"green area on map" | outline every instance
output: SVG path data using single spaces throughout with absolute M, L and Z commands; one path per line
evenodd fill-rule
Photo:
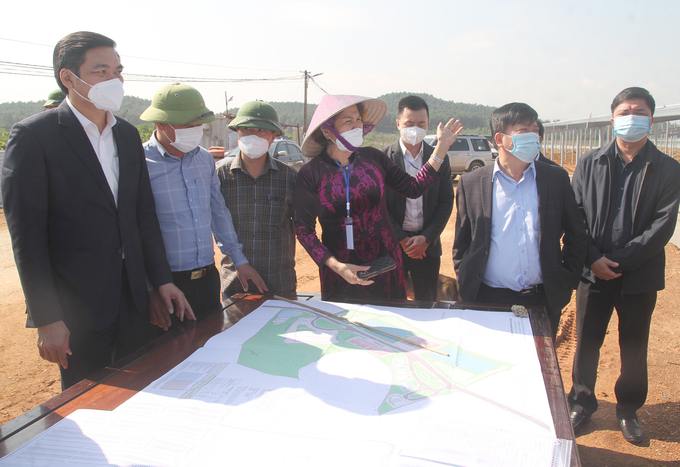
M 392 333 L 448 354 L 447 356 L 415 346 L 407 342 L 311 311 L 291 309 L 283 309 L 243 344 L 238 361 L 240 365 L 272 375 L 297 378 L 301 369 L 320 360 L 323 356 L 336 352 L 359 351 L 368 352 L 378 359 L 390 369 L 392 376 L 392 385 L 384 400 L 376 410 L 380 415 L 426 398 L 449 395 L 475 382 L 511 368 L 510 364 L 467 351 L 454 343 L 423 332 L 398 316 L 375 313 L 368 311 L 344 311 L 341 315 L 364 324 Z

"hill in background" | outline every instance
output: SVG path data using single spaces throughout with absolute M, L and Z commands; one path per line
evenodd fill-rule
M 430 120 L 429 133 L 435 133 L 437 126 L 440 122 L 446 123 L 450 117 L 454 117 L 461 120 L 465 128 L 464 133 L 470 133 L 489 134 L 488 119 L 495 107 L 447 101 L 435 97 L 429 94 L 415 93 L 428 103 L 430 114 Z M 13 124 L 31 115 L 44 111 L 43 100 L 34 102 L 13 102 L 0 104 L 0 132 L 8 132 Z M 386 94 L 378 97 L 387 103 L 388 107 L 387 114 L 381 123 L 376 127 L 375 132 L 379 133 L 397 135 L 396 121 L 398 101 L 411 93 L 400 92 Z M 139 116 L 150 104 L 151 100 L 130 96 L 125 96 L 120 111 L 114 114 L 124 118 L 136 126 L 146 123 L 140 120 Z M 299 102 L 270 102 L 278 111 L 280 121 L 287 124 L 303 126 L 304 112 L 304 104 Z M 308 120 L 310 120 L 317 106 L 311 103 L 308 107 Z M 231 108 L 229 112 L 235 115 L 239 108 Z
M 421 93 L 396 92 L 378 96 L 387 103 L 388 109 L 385 117 L 380 124 L 376 126 L 375 131 L 388 134 L 397 134 L 396 123 L 398 103 L 403 97 L 410 95 L 416 95 L 423 98 L 428 103 L 430 118 L 430 124 L 428 133 L 436 133 L 437 125 L 441 122 L 446 123 L 452 117 L 460 119 L 464 126 L 464 133 L 470 133 L 489 134 L 489 116 L 496 107 L 486 106 L 476 104 L 458 103 L 437 98 L 429 94 Z M 280 121 L 289 124 L 302 126 L 304 115 L 304 104 L 297 102 L 269 102 L 276 108 Z M 317 106 L 311 103 L 308 107 L 308 120 L 310 120 Z M 235 114 L 239 108 L 233 108 L 228 111 Z

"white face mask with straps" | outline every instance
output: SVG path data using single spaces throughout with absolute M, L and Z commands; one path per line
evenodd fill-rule
M 414 146 L 419 144 L 423 139 L 426 135 L 426 130 L 419 127 L 412 126 L 414 127 L 406 127 L 401 129 L 400 132 L 402 138 L 404 142 L 410 145 Z
M 363 142 L 363 128 L 360 127 L 340 134 L 349 144 L 357 148 L 361 146 Z M 340 140 L 336 138 L 336 141 L 333 141 L 340 150 L 349 152 L 353 152 L 354 150 L 346 148 Z
M 185 154 L 193 150 L 198 146 L 203 135 L 203 129 L 202 125 L 188 128 L 176 128 L 171 125 L 175 132 L 175 141 L 170 143 L 174 147 Z M 169 139 L 168 134 L 164 132 L 165 136 Z
M 86 97 L 80 94 L 74 87 L 73 91 L 86 101 L 90 102 L 97 108 L 101 110 L 110 111 L 114 112 L 120 110 L 124 94 L 123 84 L 121 80 L 116 78 L 91 85 L 79 78 L 75 73 L 71 72 L 75 78 L 90 87 Z
M 248 136 L 239 137 L 239 142 L 238 142 L 241 152 L 251 159 L 256 159 L 261 157 L 269 150 L 269 140 L 264 139 L 255 135 L 246 135 Z

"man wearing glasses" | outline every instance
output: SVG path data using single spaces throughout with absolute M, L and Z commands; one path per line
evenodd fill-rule
M 204 101 L 198 90 L 185 84 L 173 83 L 162 87 L 153 96 L 152 103 L 139 118 L 156 123 L 156 129 L 144 146 L 147 164 L 163 238 L 175 285 L 183 291 L 198 320 L 217 309 L 220 303 L 220 277 L 214 263 L 213 233 L 221 250 L 232 258 L 246 289 L 250 278 L 260 291 L 264 291 L 264 282 L 245 257 L 234 229 L 231 215 L 223 200 L 213 157 L 207 150 L 199 146 L 203 133 L 203 124 L 216 120 L 214 114 L 205 107 Z M 165 330 L 180 325 L 177 317 L 164 312 L 160 298 L 154 289 L 149 292 L 151 321 Z
M 535 160 L 540 152 L 537 112 L 526 104 L 514 102 L 495 109 L 490 118 L 491 133 L 500 152 L 493 164 L 463 175 L 459 181 L 457 191 L 456 235 L 453 248 L 453 257 L 461 298 L 467 302 L 491 303 L 545 307 L 551 327 L 553 342 L 556 336 L 562 310 L 569 302 L 583 269 L 588 240 L 567 172 L 560 167 Z

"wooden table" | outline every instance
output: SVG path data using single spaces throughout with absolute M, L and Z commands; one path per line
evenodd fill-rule
M 155 380 L 162 376 L 202 346 L 211 337 L 232 326 L 242 318 L 260 306 L 269 296 L 238 294 L 222 303 L 222 308 L 200 323 L 189 322 L 178 328 L 169 332 L 130 355 L 70 388 L 53 398 L 0 427 L 0 457 L 7 455 L 76 410 L 81 409 L 113 410 Z M 537 353 L 541 366 L 557 438 L 573 440 L 571 466 L 580 466 L 579 459 L 556 355 L 552 342 L 549 323 L 543 308 L 529 310 Z M 404 301 L 372 303 L 399 307 L 428 308 L 475 309 L 490 311 L 509 311 L 508 307 L 450 302 L 418 302 Z M 286 297 L 300 300 L 321 300 L 320 294 L 299 294 Z M 333 301 L 358 302 L 340 297 L 324 297 L 325 300 Z

